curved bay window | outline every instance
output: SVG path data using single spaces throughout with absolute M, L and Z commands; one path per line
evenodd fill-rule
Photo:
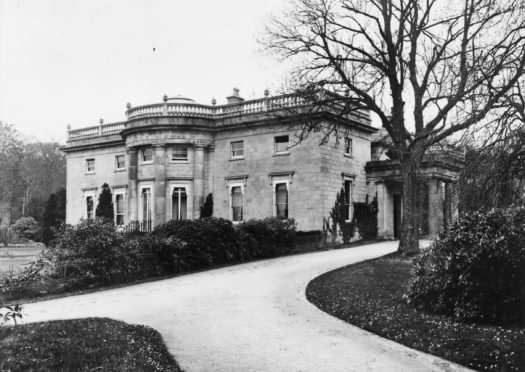
M 275 215 L 280 218 L 288 218 L 288 192 L 287 183 L 275 183 Z
M 172 219 L 177 220 L 182 220 L 187 219 L 187 195 L 185 187 L 174 187 L 172 195 Z

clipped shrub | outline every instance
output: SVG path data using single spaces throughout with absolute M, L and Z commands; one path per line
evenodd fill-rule
M 185 242 L 185 245 L 178 250 L 178 257 L 188 268 L 195 269 L 204 268 L 240 260 L 237 233 L 231 221 L 219 218 L 210 217 L 196 220 L 171 220 L 157 227 L 152 235 L 162 236 L 166 238 L 170 237 L 174 237 Z
M 212 217 L 213 213 L 213 197 L 212 193 L 211 193 L 207 195 L 204 203 L 201 207 L 200 212 L 200 218 Z
M 106 280 L 110 280 L 111 276 L 119 271 L 120 247 L 122 242 L 121 235 L 116 231 L 112 221 L 101 218 L 96 218 L 93 220 L 81 220 L 77 225 L 73 226 L 67 225 L 56 238 L 56 244 L 51 250 L 56 267 L 58 271 L 62 275 L 69 277 L 94 277 Z
M 26 240 L 30 240 L 35 241 L 39 240 L 40 236 L 40 227 L 37 221 L 32 217 L 22 217 L 18 219 L 12 227 L 13 232 L 20 238 Z
M 360 235 L 363 240 L 372 239 L 377 238 L 377 220 L 378 208 L 377 195 L 369 204 L 369 197 L 367 193 L 366 198 L 364 203 L 356 202 L 353 203 L 354 207 L 353 221 L 358 230 Z
M 102 189 L 98 199 L 98 204 L 95 213 L 96 217 L 104 218 L 113 221 L 114 217 L 114 210 L 113 199 L 110 187 L 107 183 L 102 184 Z
M 436 313 L 448 315 L 461 320 L 495 324 L 516 323 L 525 323 L 525 207 L 517 207 L 504 210 L 492 210 L 488 212 L 472 212 L 465 215 L 452 225 L 447 232 L 432 243 L 431 247 L 414 258 L 415 271 L 406 295 L 408 302 L 419 308 Z
M 294 219 L 285 219 L 274 217 L 269 217 L 262 220 L 251 219 L 238 225 L 237 228 L 240 234 L 246 234 L 252 237 L 257 244 L 250 250 L 250 255 L 254 258 L 268 258 L 290 253 L 295 246 L 296 234 L 296 225 Z

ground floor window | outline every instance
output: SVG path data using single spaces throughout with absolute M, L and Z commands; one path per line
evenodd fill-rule
M 87 219 L 90 220 L 94 219 L 94 197 L 92 196 L 87 196 L 86 199 L 86 205 Z
M 345 205 L 345 219 L 346 221 L 350 221 L 353 216 L 352 217 L 353 212 L 352 199 L 352 181 L 350 180 L 344 180 Z
M 231 210 L 231 220 L 234 222 L 243 222 L 243 212 L 244 200 L 243 189 L 241 185 L 232 185 L 231 188 L 230 198 Z
M 172 195 L 172 219 L 179 220 L 187 219 L 187 195 L 185 187 L 174 187 Z
M 125 207 L 125 203 L 124 194 L 116 194 L 115 197 L 115 224 L 118 226 L 123 226 L 124 224 Z
M 147 187 L 148 188 L 142 188 L 141 195 L 141 231 L 151 231 L 152 227 L 152 201 L 151 188 Z
M 275 191 L 275 216 L 282 218 L 288 218 L 288 187 L 287 183 L 276 183 L 274 193 Z

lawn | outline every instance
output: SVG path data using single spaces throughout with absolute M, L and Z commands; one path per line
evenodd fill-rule
M 110 319 L 100 318 L 85 318 L 87 319 L 64 320 L 0 327 L 0 371 L 167 371 L 181 371 L 177 363 L 169 353 L 159 333 L 151 328 L 137 325 L 131 325 Z
M 0 248 L 0 278 L 4 275 L 11 273 L 11 270 L 14 274 L 18 274 L 19 271 L 28 264 L 36 260 L 39 253 L 43 251 L 43 246 L 10 246 L 6 247 L 2 246 Z
M 412 348 L 436 355 L 474 369 L 486 371 L 525 371 L 525 328 L 467 324 L 455 321 L 451 318 L 419 312 L 407 304 L 403 297 L 411 275 L 412 266 L 409 259 L 401 257 L 396 254 L 391 254 L 380 258 L 337 269 L 312 280 L 307 287 L 306 292 L 308 300 L 327 313 L 359 327 Z

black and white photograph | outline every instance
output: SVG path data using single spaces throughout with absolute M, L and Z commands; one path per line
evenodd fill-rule
M 0 371 L 187 371 L 219 372 L 484 371 L 525 372 L 525 0 L 0 0 Z

